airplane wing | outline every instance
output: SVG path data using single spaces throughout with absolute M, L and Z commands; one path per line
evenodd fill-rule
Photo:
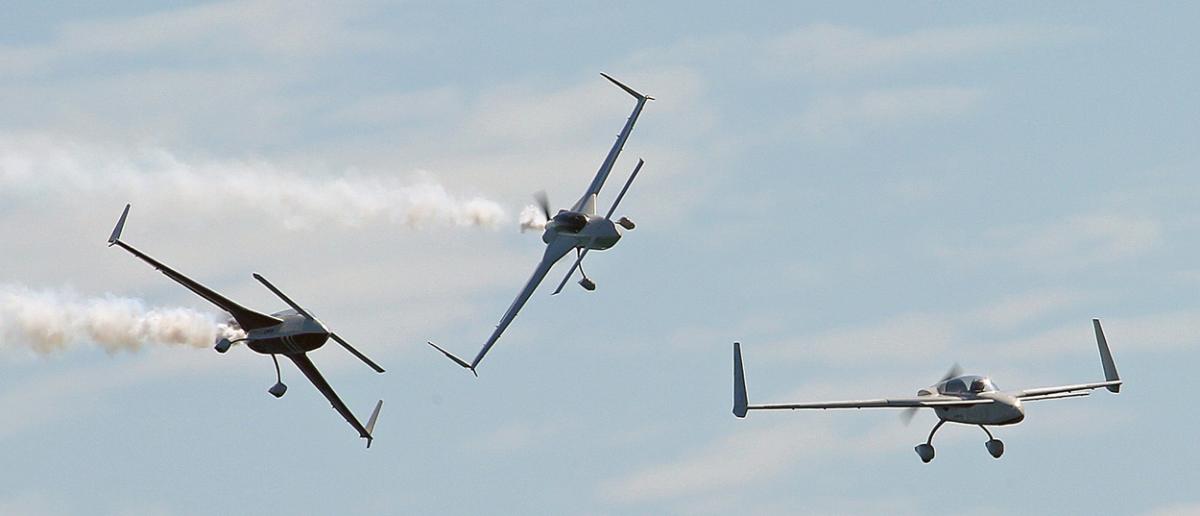
M 1017 398 L 1029 401 L 1073 397 L 1070 393 L 1081 393 L 1085 394 L 1089 391 L 1100 388 L 1105 388 L 1111 392 L 1118 393 L 1123 382 L 1121 381 L 1099 319 L 1093 319 L 1094 331 L 1105 377 L 1105 381 L 1088 383 L 1047 387 L 1021 390 L 1013 394 Z
M 431 342 L 429 344 L 459 365 L 474 372 L 476 367 L 506 329 L 555 263 L 559 260 L 575 246 L 575 240 L 568 238 L 559 238 L 554 240 L 548 245 L 540 262 L 523 289 L 509 307 L 491 335 L 470 364 Z
M 646 102 L 654 98 L 639 93 L 606 74 L 601 75 L 638 99 L 634 109 L 598 171 L 592 182 L 581 198 L 572 206 L 571 211 L 590 214 L 594 214 L 596 197 L 604 184 L 633 128 Z
M 109 245 L 116 245 L 121 247 L 154 267 L 168 277 L 229 313 L 236 320 L 243 330 L 247 331 L 276 325 L 283 322 L 278 318 L 246 308 L 199 283 L 121 241 L 120 236 L 131 206 L 127 205 L 109 240 Z
M 734 395 L 733 414 L 741 419 L 747 415 L 748 410 L 844 409 L 853 408 L 857 409 L 868 408 L 898 408 L 964 406 L 993 403 L 993 399 L 979 398 L 965 399 L 951 396 L 935 395 L 912 398 L 855 400 L 838 401 L 749 405 L 740 343 L 734 342 L 733 379 Z
M 378 415 L 382 400 L 378 403 L 367 427 L 363 426 L 337 395 L 305 353 L 287 355 L 321 393 L 326 397 L 333 407 L 354 429 L 358 431 L 361 437 L 368 440 L 368 448 L 373 438 L 371 432 Z
M 1036 401 L 1069 398 L 1086 396 L 1090 395 L 1091 391 L 1080 391 L 1078 392 L 1070 392 L 1053 394 L 1033 395 L 1020 398 L 1022 402 Z
M 778 404 L 746 405 L 747 409 L 753 410 L 792 409 L 804 409 L 887 408 L 929 407 L 964 406 L 993 403 L 993 399 L 980 398 L 966 399 L 948 396 L 925 396 L 917 398 L 855 400 L 842 401 Z
M 1019 391 L 1014 396 L 1023 400 L 1031 398 L 1046 399 L 1054 399 L 1060 397 L 1071 397 L 1069 396 L 1050 396 L 1055 395 L 1084 391 L 1088 391 L 1100 388 L 1110 388 L 1119 387 L 1123 382 L 1119 380 L 1079 384 L 1027 389 Z

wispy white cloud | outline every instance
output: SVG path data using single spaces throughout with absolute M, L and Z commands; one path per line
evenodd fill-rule
M 1142 513 L 1145 516 L 1193 516 L 1200 513 L 1200 502 L 1174 502 L 1154 508 Z
M 480 450 L 493 453 L 508 453 L 540 446 L 566 431 L 569 425 L 562 421 L 545 420 L 540 422 L 526 421 L 515 421 L 502 424 L 490 430 L 480 437 L 472 440 L 471 446 Z
M 829 24 L 813 24 L 764 41 L 760 67 L 771 72 L 799 75 L 841 75 L 853 73 L 876 72 L 905 65 L 952 60 L 1024 48 L 1056 40 L 1074 39 L 1087 34 L 1086 30 L 1073 27 L 1021 24 L 1002 24 L 924 29 L 892 35 L 879 34 L 848 26 Z
M 900 314 L 875 322 L 834 329 L 819 333 L 795 336 L 764 345 L 766 353 L 781 358 L 812 360 L 816 359 L 833 363 L 862 363 L 872 360 L 912 360 L 924 362 L 945 357 L 950 362 L 963 357 L 947 356 L 952 349 L 958 352 L 984 344 L 985 336 L 997 332 L 1001 334 L 1044 320 L 1048 316 L 1077 306 L 1087 298 L 1082 292 L 1060 289 L 1040 289 L 1004 298 L 984 306 L 941 312 L 912 312 Z M 1054 354 L 1079 349 L 1079 335 L 1088 326 L 1079 321 L 1073 321 L 1055 329 L 1071 336 L 1062 346 L 1052 347 Z
M 9 494 L 0 500 L 0 514 L 4 514 L 28 516 L 55 516 L 71 514 L 71 512 L 67 507 L 66 501 L 60 497 L 52 496 L 42 492 L 28 492 L 24 493 Z
M 196 353 L 158 353 L 150 352 L 130 361 L 100 363 L 36 377 L 18 390 L 0 393 L 0 402 L 4 403 L 9 416 L 0 423 L 0 441 L 10 439 L 24 433 L 65 419 L 76 418 L 100 410 L 104 402 L 114 393 L 140 383 L 157 380 L 165 377 L 202 371 L 217 365 L 216 361 L 197 360 Z M 29 397 L 28 392 L 38 392 L 37 396 Z
M 1163 231 L 1160 223 L 1155 217 L 1114 213 L 1086 213 L 1073 215 L 1040 226 L 1027 224 L 1004 227 L 988 231 L 979 241 L 956 247 L 947 245 L 936 253 L 945 260 L 966 265 L 1005 263 L 1016 263 L 1033 270 L 1050 271 L 1076 270 L 1099 264 L 1108 264 L 1139 256 L 1159 246 Z
M 0 46 L 0 69 L 10 76 L 43 73 L 65 64 L 76 63 L 99 57 L 114 58 L 150 55 L 173 55 L 178 59 L 207 59 L 223 61 L 251 56 L 270 59 L 293 58 L 309 59 L 329 52 L 374 46 L 389 40 L 386 34 L 349 26 L 353 16 L 362 17 L 360 12 L 340 6 L 295 3 L 275 0 L 221 2 L 163 11 L 125 18 L 106 18 L 65 23 L 59 27 L 49 42 L 37 44 Z
M 902 89 L 876 90 L 853 96 L 834 96 L 818 98 L 797 120 L 801 133 L 811 138 L 824 139 L 844 139 L 857 132 L 911 125 L 954 118 L 964 115 L 976 107 L 983 95 L 981 91 L 976 89 L 955 87 L 931 87 Z
M 744 428 L 714 442 L 689 456 L 655 465 L 603 482 L 599 487 L 599 495 L 607 501 L 622 503 L 640 503 L 713 493 L 736 488 L 773 478 L 804 461 L 822 457 L 872 454 L 887 448 L 894 448 L 896 442 L 903 442 L 900 425 L 888 425 L 863 433 L 850 433 L 838 430 L 827 421 L 809 421 L 803 423 L 794 421 L 750 429 Z

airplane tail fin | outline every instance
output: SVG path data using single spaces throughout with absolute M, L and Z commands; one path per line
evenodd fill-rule
M 474 365 L 465 361 L 437 345 L 431 342 L 427 341 L 427 343 L 457 364 L 469 370 L 478 378 L 478 374 L 475 369 Z
M 1093 323 L 1106 381 L 1112 382 L 1120 380 L 1118 373 L 1101 326 L 1100 319 L 1093 319 Z M 1106 387 L 1110 392 L 1118 393 L 1120 389 L 1120 384 L 1110 385 Z
M 108 240 L 108 245 L 110 247 L 118 242 L 125 224 L 127 216 L 130 210 L 131 205 L 127 204 L 115 227 Z
M 733 414 L 739 418 L 743 418 L 747 415 L 748 409 L 748 399 L 744 376 L 743 365 L 740 347 L 740 343 L 734 342 L 734 367 L 733 371 L 734 393 Z
M 383 401 L 379 399 L 365 427 L 367 435 L 367 448 L 369 449 L 372 443 L 374 427 L 377 421 L 382 405 Z

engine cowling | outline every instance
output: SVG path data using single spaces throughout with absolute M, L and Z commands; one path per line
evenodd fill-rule
M 584 214 L 576 212 L 563 211 L 553 217 L 552 221 L 557 229 L 564 231 L 573 233 L 581 231 L 587 224 L 588 220 Z

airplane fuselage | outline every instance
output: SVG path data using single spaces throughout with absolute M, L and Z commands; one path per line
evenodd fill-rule
M 288 354 L 304 353 L 315 350 L 324 345 L 329 338 L 329 332 L 320 322 L 306 318 L 292 310 L 286 310 L 272 315 L 283 320 L 281 324 L 248 332 L 246 344 L 251 350 L 263 354 Z
M 974 425 L 990 425 L 999 426 L 1015 424 L 1021 422 L 1025 415 L 1021 401 L 1015 397 L 999 392 L 985 392 L 977 394 L 978 398 L 992 399 L 993 403 L 964 406 L 934 407 L 938 417 L 944 420 L 959 423 Z
M 605 250 L 610 248 L 618 242 L 622 235 L 616 224 L 611 220 L 595 215 L 587 215 L 568 212 L 564 212 L 554 218 L 558 219 L 565 214 L 580 217 L 587 222 L 581 228 L 571 227 L 556 220 L 552 220 L 547 223 L 542 239 L 547 244 L 559 238 L 569 238 L 577 240 L 577 247 L 584 247 L 594 250 Z

